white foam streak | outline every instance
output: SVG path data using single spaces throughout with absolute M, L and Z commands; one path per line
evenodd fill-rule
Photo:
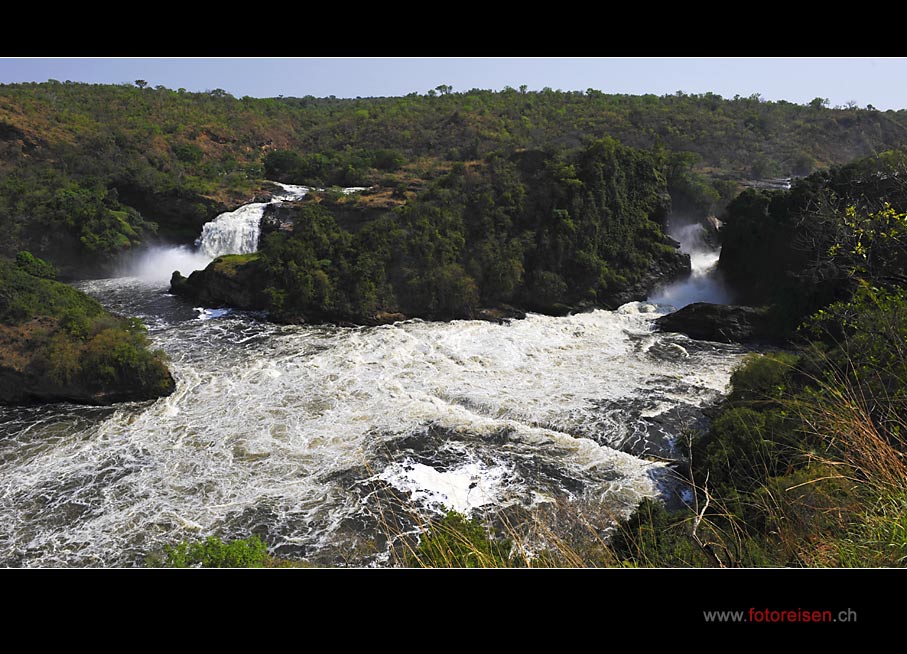
M 44 407 L 41 421 L 27 418 L 18 429 L 14 410 L 0 410 L 0 564 L 39 566 L 140 564 L 148 553 L 180 539 L 205 534 L 247 536 L 252 528 L 265 528 L 270 547 L 305 548 L 306 556 L 341 544 L 349 522 L 379 513 L 374 484 L 386 484 L 426 511 L 531 504 L 541 498 L 582 498 L 605 503 L 614 514 L 628 511 L 639 498 L 656 494 L 658 465 L 614 449 L 642 419 L 621 409 L 636 403 L 654 415 L 680 405 L 697 406 L 715 399 L 725 386 L 741 350 L 714 344 L 697 347 L 682 336 L 651 333 L 650 321 L 662 313 L 647 303 L 632 303 L 615 312 L 599 311 L 562 318 L 533 315 L 505 326 L 472 320 L 443 323 L 409 322 L 375 328 L 285 327 L 255 322 L 240 314 L 188 313 L 185 318 L 151 331 L 156 344 L 170 354 L 178 392 L 151 404 L 124 405 L 115 410 Z M 144 291 L 122 281 L 86 283 L 84 288 L 107 294 L 128 304 Z M 382 527 L 365 522 L 355 538 L 367 538 Z M 142 315 L 141 307 L 122 305 L 119 311 Z
M 496 502 L 501 494 L 499 487 L 506 471 L 503 467 L 485 468 L 477 463 L 470 463 L 453 470 L 441 472 L 430 466 L 409 461 L 389 465 L 378 477 L 400 490 L 410 493 L 411 500 L 430 506 L 438 506 L 445 510 L 451 509 L 468 514 L 471 510 Z

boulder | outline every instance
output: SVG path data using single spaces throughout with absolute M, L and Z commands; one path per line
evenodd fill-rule
M 171 279 L 171 292 L 176 295 L 188 297 L 206 306 L 227 306 L 251 310 L 259 310 L 267 308 L 267 300 L 263 291 L 265 284 L 264 275 L 257 263 L 257 255 L 224 255 L 214 260 L 203 270 L 193 272 L 187 279 L 176 270 Z
M 403 321 L 407 320 L 407 316 L 401 313 L 397 312 L 377 311 L 372 318 L 367 324 L 372 325 L 381 325 L 392 324 L 399 321 Z
M 687 306 L 677 311 L 657 319 L 653 322 L 661 332 L 679 332 L 695 339 L 731 343 L 741 343 L 759 341 L 771 341 L 775 339 L 768 320 L 767 308 L 736 305 L 724 305 L 700 302 Z
M 508 305 L 502 305 L 498 307 L 484 308 L 478 310 L 475 317 L 477 319 L 500 324 L 504 324 L 512 320 L 521 320 L 525 318 L 526 314 L 525 312 Z
M 278 231 L 292 232 L 299 203 L 281 202 L 268 204 L 265 208 L 261 221 L 261 232 L 262 236 Z

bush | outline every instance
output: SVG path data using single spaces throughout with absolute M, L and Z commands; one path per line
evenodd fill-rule
M 54 280 L 56 278 L 57 272 L 54 266 L 40 258 L 36 257 L 27 251 L 20 251 L 16 256 L 16 263 L 18 267 L 27 273 L 36 277 Z
M 442 518 L 432 523 L 426 533 L 422 535 L 418 548 L 407 552 L 403 562 L 409 567 L 471 568 L 504 567 L 513 567 L 517 561 L 510 559 L 512 544 L 509 539 L 498 539 L 490 536 L 480 522 L 455 511 L 451 510 Z
M 171 568 L 187 568 L 191 567 L 212 568 L 255 568 L 264 567 L 268 557 L 266 546 L 258 536 L 225 542 L 218 538 L 211 536 L 202 541 L 192 542 L 184 541 L 174 546 L 165 546 L 163 566 Z
M 788 353 L 778 353 L 771 355 L 752 355 L 731 376 L 732 391 L 707 433 L 695 441 L 693 447 L 693 464 L 699 483 L 703 483 L 708 472 L 711 487 L 731 486 L 737 489 L 751 490 L 762 484 L 770 477 L 785 473 L 805 447 L 806 439 L 798 430 L 798 422 L 786 407 L 799 357 Z

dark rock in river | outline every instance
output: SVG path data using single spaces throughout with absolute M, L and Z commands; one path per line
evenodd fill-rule
M 266 286 L 263 280 L 263 273 L 257 264 L 258 255 L 224 255 L 214 260 L 203 270 L 193 272 L 187 279 L 176 270 L 171 279 L 171 292 L 177 295 L 191 298 L 206 306 L 228 306 L 252 310 L 259 310 L 267 308 L 267 299 L 261 290 Z
M 511 320 L 522 320 L 526 316 L 525 312 L 508 305 L 501 305 L 500 307 L 484 308 L 477 311 L 475 319 L 502 324 Z
M 374 326 L 377 325 L 381 325 L 392 324 L 399 321 L 403 321 L 407 320 L 407 316 L 401 313 L 397 312 L 378 311 L 367 324 Z
M 775 340 L 767 318 L 767 309 L 735 305 L 723 305 L 700 302 L 689 305 L 675 312 L 659 318 L 654 321 L 660 331 L 682 333 L 694 339 L 731 343 Z

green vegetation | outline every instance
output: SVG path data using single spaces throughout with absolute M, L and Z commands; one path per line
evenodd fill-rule
M 54 81 L 0 85 L 0 230 L 4 235 L 0 256 L 11 257 L 24 248 L 51 262 L 69 276 L 101 271 L 119 255 L 154 237 L 191 242 L 204 222 L 226 209 L 247 201 L 262 188 L 262 178 L 319 185 L 381 185 L 406 200 L 453 166 L 534 149 L 560 153 L 569 159 L 599 139 L 612 138 L 624 146 L 656 152 L 666 163 L 664 175 L 677 209 L 684 211 L 717 211 L 734 196 L 740 179 L 776 175 L 800 175 L 904 144 L 907 113 L 765 101 L 757 96 L 724 99 L 714 94 L 653 96 L 608 95 L 592 89 L 585 92 L 538 91 L 437 91 L 394 98 L 235 98 L 220 89 L 198 94 L 147 84 L 95 85 Z M 556 290 L 556 278 L 539 282 Z
M 55 279 L 57 275 L 56 269 L 49 263 L 41 259 L 36 257 L 27 251 L 20 251 L 16 256 L 16 265 L 21 269 L 30 275 L 37 277 L 48 279 Z
M 454 511 L 449 511 L 445 516 L 432 522 L 425 533 L 421 535 L 418 547 L 405 553 L 404 565 L 408 567 L 481 568 L 514 567 L 518 561 L 511 557 L 512 544 L 509 539 L 492 537 L 486 532 L 486 528 L 477 520 Z
M 907 211 L 907 187 L 902 183 L 907 170 L 907 150 L 897 150 L 812 175 L 796 182 L 789 191 L 774 192 L 750 190 L 742 193 L 729 205 L 723 216 L 721 267 L 727 279 L 748 303 L 772 304 L 778 329 L 791 332 L 813 313 L 833 302 L 849 298 L 856 288 L 858 278 L 885 285 L 904 282 L 905 247 L 907 234 L 902 212 Z
M 264 542 L 256 534 L 247 538 L 226 541 L 212 535 L 202 540 L 185 540 L 173 545 L 165 545 L 162 553 L 153 553 L 147 556 L 145 562 L 146 566 L 156 568 L 300 568 L 311 567 L 306 562 L 281 558 L 270 555 Z
M 16 325 L 43 315 L 73 323 L 86 323 L 97 318 L 103 314 L 104 310 L 98 302 L 69 286 L 55 282 L 42 276 L 36 276 L 27 272 L 26 268 L 35 267 L 45 272 L 47 264 L 24 251 L 18 259 L 15 266 L 0 260 L 0 323 Z
M 690 439 L 690 481 L 696 492 L 693 507 L 672 513 L 658 505 L 642 505 L 612 544 L 617 557 L 634 565 L 791 566 L 903 566 L 907 560 L 907 487 L 905 403 L 907 396 L 907 291 L 905 284 L 907 218 L 902 180 L 905 157 L 900 151 L 809 177 L 787 192 L 745 192 L 729 206 L 726 239 L 738 249 L 726 267 L 746 280 L 750 296 L 774 303 L 774 312 L 790 327 L 800 324 L 796 352 L 750 357 L 732 377 L 732 391 L 706 433 Z
M 268 560 L 267 548 L 264 542 L 257 536 L 225 542 L 218 538 L 211 536 L 202 541 L 183 541 L 174 546 L 165 546 L 162 567 L 175 568 L 188 568 L 192 567 L 209 568 L 258 568 L 265 567 Z
M 264 237 L 259 251 L 268 305 L 275 319 L 340 320 L 365 321 L 379 311 L 435 318 L 473 317 L 477 307 L 510 304 L 548 313 L 562 313 L 581 306 L 617 306 L 633 294 L 640 295 L 659 277 L 682 274 L 687 264 L 662 234 L 668 210 L 667 185 L 661 173 L 663 162 L 655 155 L 622 146 L 605 138 L 574 154 L 521 151 L 508 158 L 493 156 L 469 166 L 455 165 L 406 204 L 386 211 L 370 209 L 370 221 L 356 220 L 357 199 L 312 198 L 299 209 L 292 233 L 277 231 Z
M 572 542 L 561 536 L 526 565 L 536 567 L 554 560 L 577 566 L 847 567 L 904 566 L 907 561 L 907 444 L 907 297 L 904 249 L 907 222 L 896 168 L 876 168 L 898 162 L 897 155 L 885 155 L 879 160 L 859 163 L 804 182 L 788 192 L 746 194 L 730 208 L 738 221 L 730 236 L 743 239 L 740 229 L 746 219 L 753 229 L 765 226 L 740 208 L 759 204 L 762 218 L 775 228 L 810 231 L 814 240 L 777 239 L 772 246 L 787 266 L 786 293 L 775 297 L 766 289 L 763 297 L 783 303 L 799 297 L 802 304 L 787 303 L 791 321 L 808 309 L 792 351 L 749 356 L 731 378 L 731 390 L 705 433 L 688 435 L 686 468 L 678 471 L 694 492 L 689 507 L 671 511 L 658 501 L 644 500 L 630 519 L 621 523 L 607 542 Z M 442 522 L 456 531 L 432 531 L 419 550 L 422 565 L 467 565 L 451 543 L 464 546 L 468 552 L 491 550 L 500 537 L 487 530 L 482 538 L 477 523 L 461 519 Z M 839 284 L 824 296 L 811 296 L 806 288 L 820 269 Z M 741 266 L 761 266 L 766 255 L 756 246 Z M 484 558 L 487 565 L 513 565 L 511 558 Z M 521 542 L 516 530 L 510 530 L 501 546 Z M 774 230 L 750 234 L 757 246 Z M 813 193 L 811 203 L 797 204 L 801 193 Z M 808 205 L 821 211 L 802 211 Z
M 751 358 L 732 378 L 733 391 L 705 434 L 691 437 L 689 478 L 696 492 L 692 508 L 676 513 L 646 502 L 604 550 L 597 541 L 588 546 L 593 558 L 561 557 L 570 564 L 677 565 L 902 565 L 907 558 L 907 475 L 904 436 L 907 221 L 907 112 L 831 108 L 819 97 L 806 105 L 713 95 L 632 96 L 587 92 L 437 89 L 400 98 L 234 98 L 219 88 L 203 94 L 174 91 L 139 80 L 133 85 L 102 86 L 56 82 L 0 85 L 0 393 L 4 401 L 62 399 L 95 402 L 167 394 L 174 386 L 160 354 L 148 352 L 146 331 L 137 321 L 111 316 L 90 298 L 52 280 L 105 271 L 119 256 L 155 238 L 190 241 L 217 212 L 247 201 L 264 188 L 263 176 L 297 184 L 373 186 L 368 193 L 346 197 L 332 189 L 301 205 L 292 232 L 276 231 L 264 237 L 259 256 L 219 260 L 228 293 L 250 280 L 249 302 L 261 300 L 279 320 L 369 320 L 379 312 L 443 318 L 472 316 L 479 307 L 512 304 L 549 313 L 619 304 L 679 269 L 676 253 L 663 236 L 668 209 L 699 215 L 723 211 L 721 269 L 747 302 L 770 305 L 774 330 L 800 339 L 796 353 Z M 512 565 L 512 534 L 502 541 L 463 516 L 449 516 L 429 530 L 410 561 L 417 565 Z M 187 565 L 261 562 L 263 545 L 208 542 L 175 546 L 171 556 Z M 738 191 L 742 179 L 809 174 L 786 192 Z
M 21 252 L 16 267 L 0 259 L 0 351 L 3 355 L 0 367 L 0 402 L 16 402 L 38 400 L 70 400 L 99 403 L 122 399 L 144 399 L 171 393 L 174 385 L 160 352 L 150 352 L 145 328 L 139 320 L 116 317 L 107 312 L 92 298 L 64 284 L 30 274 L 22 268 L 33 268 L 46 274 L 51 270 L 45 263 L 26 252 Z

